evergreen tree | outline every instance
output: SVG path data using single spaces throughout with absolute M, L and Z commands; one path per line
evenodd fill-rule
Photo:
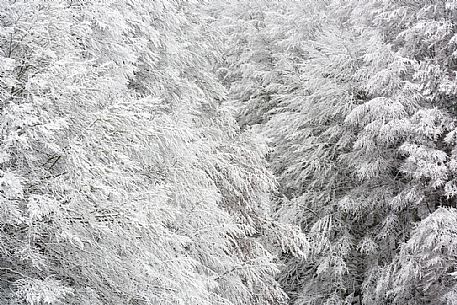
M 368 304 L 384 304 L 390 299 L 380 297 L 382 289 L 376 283 L 393 281 L 382 276 L 385 266 L 398 265 L 398 252 L 410 239 L 416 223 L 428 217 L 440 205 L 449 206 L 453 188 L 449 181 L 451 170 L 447 164 L 453 135 L 444 136 L 453 128 L 452 118 L 446 111 L 452 109 L 448 99 L 435 88 L 451 88 L 435 83 L 442 78 L 440 71 L 453 71 L 437 67 L 429 62 L 443 62 L 438 58 L 446 58 L 447 63 L 453 47 L 447 42 L 452 36 L 451 25 L 438 26 L 444 21 L 435 22 L 437 12 L 444 7 L 449 17 L 452 5 L 448 3 L 435 8 L 433 4 L 402 1 L 388 2 L 332 1 L 314 8 L 307 29 L 301 27 L 300 56 L 294 56 L 297 49 L 280 48 L 281 41 L 270 40 L 271 48 L 276 51 L 275 58 L 295 60 L 273 61 L 273 72 L 276 77 L 267 81 L 274 103 L 265 109 L 244 97 L 240 113 L 253 106 L 264 117 L 262 130 L 269 136 L 273 150 L 270 156 L 271 165 L 280 183 L 280 194 L 285 197 L 279 204 L 278 217 L 290 223 L 299 224 L 310 239 L 311 256 L 306 260 L 290 258 L 284 253 L 287 266 L 283 271 L 280 279 L 294 304 L 339 304 L 356 302 Z M 433 36 L 441 51 L 434 60 L 424 60 L 429 42 L 421 42 Z M 415 9 L 433 19 L 428 25 L 414 29 Z M 249 96 L 257 89 L 249 88 L 242 91 Z M 246 78 L 241 77 L 234 81 L 243 82 Z M 284 61 L 292 68 L 284 69 Z M 417 297 L 410 302 L 420 302 Z M 399 298 L 398 305 L 405 301 Z M 250 86 L 259 84 L 246 82 Z
M 453 222 L 455 204 L 454 135 L 455 109 L 453 84 L 455 65 L 454 43 L 456 6 L 452 1 L 404 1 L 398 2 L 386 1 L 376 7 L 379 12 L 374 20 L 398 55 L 405 57 L 413 63 L 413 67 L 403 74 L 420 94 L 420 103 L 423 108 L 416 112 L 408 121 L 408 135 L 405 142 L 400 148 L 405 158 L 401 170 L 405 178 L 409 179 L 409 200 L 403 200 L 401 215 L 412 214 L 416 224 L 414 230 L 408 232 L 408 241 L 400 245 L 397 255 L 392 263 L 383 268 L 383 274 L 378 280 L 373 294 L 377 303 L 388 302 L 395 304 L 451 304 L 455 303 L 452 260 L 454 244 L 450 241 L 446 243 L 452 233 L 448 232 L 449 225 Z

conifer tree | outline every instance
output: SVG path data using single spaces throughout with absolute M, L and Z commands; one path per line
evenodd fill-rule
M 400 148 L 405 158 L 401 170 L 405 178 L 409 179 L 408 200 L 403 200 L 401 210 L 396 215 L 408 215 L 416 223 L 414 230 L 408 231 L 407 241 L 399 246 L 398 253 L 392 262 L 384 267 L 372 294 L 376 303 L 389 302 L 393 304 L 451 304 L 455 302 L 452 260 L 455 246 L 449 236 L 448 228 L 453 221 L 455 202 L 454 138 L 455 110 L 453 82 L 455 66 L 453 37 L 455 36 L 455 4 L 451 1 L 403 1 L 399 2 L 387 1 L 377 6 L 378 12 L 374 21 L 383 32 L 386 40 L 391 44 L 398 55 L 407 58 L 412 64 L 412 68 L 404 72 L 405 76 L 419 93 L 421 109 L 408 119 L 408 135 L 405 142 Z
M 451 54 L 452 46 L 445 41 L 452 36 L 451 25 L 437 26 L 444 21 L 431 20 L 429 25 L 416 29 L 414 11 L 419 11 L 428 18 L 439 19 L 434 15 L 445 7 L 451 16 L 449 3 L 435 7 L 427 2 L 421 8 L 417 2 L 399 1 L 386 2 L 330 1 L 320 6 L 313 16 L 315 26 L 301 31 L 300 56 L 288 61 L 290 69 L 284 69 L 283 61 L 273 61 L 276 79 L 269 83 L 274 101 L 273 108 L 263 109 L 245 97 L 240 113 L 254 105 L 264 118 L 262 130 L 269 136 L 273 150 L 270 156 L 271 165 L 280 183 L 280 193 L 284 198 L 279 204 L 278 218 L 299 225 L 310 239 L 311 256 L 306 260 L 284 257 L 287 264 L 280 279 L 294 304 L 339 304 L 355 302 L 370 304 L 384 304 L 389 300 L 376 297 L 382 294 L 376 283 L 394 281 L 381 276 L 385 266 L 398 265 L 401 260 L 397 255 L 398 250 L 409 242 L 416 223 L 427 218 L 439 205 L 449 206 L 452 186 L 449 181 L 451 170 L 447 164 L 454 133 L 445 136 L 453 127 L 453 121 L 448 112 L 452 108 L 441 93 L 436 92 L 439 68 L 432 64 Z M 424 56 L 431 56 L 421 42 L 414 42 L 418 31 L 421 39 L 433 37 L 441 48 L 436 58 L 424 60 Z M 276 58 L 292 58 L 295 50 L 280 48 L 280 40 L 270 39 Z M 248 95 L 256 89 L 250 88 L 244 92 Z M 294 90 L 280 90 L 291 85 Z M 417 297 L 410 302 L 420 302 Z

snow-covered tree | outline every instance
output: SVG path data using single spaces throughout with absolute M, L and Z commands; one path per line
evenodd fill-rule
M 457 2 L 449 0 L 429 1 L 391 0 L 267 1 L 99 0 L 0 0 L 0 302 L 6 304 L 287 304 L 456 304 L 455 236 L 457 182 L 456 75 L 456 30 Z
M 216 38 L 204 15 L 199 14 L 199 3 L 184 1 L 8 1 L 0 1 L 0 15 L 1 189 L 0 276 L 1 302 L 7 304 L 203 304 L 274 304 L 284 302 L 285 296 L 273 277 L 277 269 L 273 256 L 264 245 L 279 244 L 297 255 L 304 255 L 305 239 L 291 227 L 274 222 L 269 215 L 269 192 L 273 186 L 272 177 L 265 168 L 264 149 L 250 133 L 241 134 L 229 111 L 219 104 L 225 97 L 224 89 L 214 77 L 211 66 L 218 60 Z M 268 230 L 262 241 L 258 236 Z
M 323 26 L 321 34 L 309 41 L 309 56 L 302 64 L 303 93 L 280 102 L 277 112 L 267 124 L 274 148 L 272 161 L 285 189 L 283 193 L 291 199 L 283 208 L 292 221 L 299 222 L 312 239 L 311 248 L 314 253 L 308 261 L 292 260 L 281 277 L 296 304 L 314 304 L 356 302 L 367 304 L 384 304 L 394 299 L 396 304 L 424 304 L 428 302 L 444 304 L 450 300 L 439 296 L 452 294 L 453 284 L 450 275 L 432 267 L 428 272 L 428 283 L 446 278 L 449 283 L 435 294 L 437 290 L 421 284 L 414 286 L 415 292 L 411 292 L 410 286 L 397 287 L 410 281 L 404 274 L 412 274 L 422 281 L 419 269 L 408 270 L 413 265 L 405 263 L 405 254 L 419 233 L 412 229 L 417 225 L 427 231 L 435 216 L 433 212 L 440 206 L 454 207 L 452 147 L 454 140 L 453 126 L 452 93 L 440 91 L 452 76 L 453 67 L 449 64 L 452 45 L 448 41 L 453 35 L 453 26 L 415 25 L 416 20 L 423 18 L 424 12 L 439 12 L 440 5 L 414 2 L 392 2 L 382 5 L 376 2 L 367 5 L 358 1 L 335 1 L 325 9 L 332 18 Z M 428 54 L 425 49 L 439 44 L 439 52 Z M 445 23 L 442 18 L 432 14 L 432 19 Z M 400 30 L 397 36 L 392 36 L 397 25 Z M 451 6 L 442 4 L 448 11 Z
M 454 290 L 453 270 L 440 262 L 448 261 L 452 265 L 452 250 L 455 246 L 451 243 L 442 242 L 448 238 L 447 228 L 441 225 L 453 222 L 453 210 L 456 206 L 454 188 L 455 182 L 455 138 L 454 134 L 455 110 L 453 82 L 455 72 L 455 46 L 453 40 L 455 33 L 455 3 L 451 1 L 384 1 L 375 5 L 377 12 L 372 20 L 383 33 L 384 39 L 391 45 L 397 54 L 411 62 L 411 67 L 403 72 L 403 77 L 418 94 L 419 109 L 405 121 L 407 134 L 404 144 L 398 148 L 404 159 L 399 172 L 408 183 L 393 203 L 394 209 L 391 214 L 400 223 L 411 223 L 409 230 L 405 230 L 406 242 L 399 245 L 396 256 L 392 262 L 381 269 L 382 276 L 378 274 L 372 278 L 374 284 L 370 290 L 372 298 L 367 304 L 379 304 L 387 302 L 394 304 L 451 304 L 455 303 Z M 434 263 L 439 260 L 443 269 Z M 415 223 L 414 230 L 410 227 Z M 423 243 L 419 248 L 417 243 Z M 442 251 L 437 257 L 437 251 Z
M 408 241 L 402 245 L 394 263 L 382 270 L 371 297 L 372 301 L 365 304 L 452 304 L 456 302 L 455 260 L 456 244 L 456 212 L 454 208 L 444 208 L 440 207 L 423 220 L 414 228 Z
M 229 91 L 230 102 L 236 108 L 238 121 L 242 127 L 265 123 L 270 117 L 269 111 L 275 108 L 282 95 L 297 89 L 299 80 L 297 76 L 296 66 L 304 55 L 302 43 L 313 34 L 320 20 L 315 18 L 320 4 L 313 1 L 260 1 L 215 1 L 211 9 L 217 19 L 216 23 L 221 30 L 222 36 L 225 40 L 224 61 L 219 69 L 219 75 Z
M 452 205 L 452 163 L 449 156 L 455 135 L 447 133 L 453 129 L 451 89 L 440 83 L 443 78 L 448 85 L 453 73 L 449 54 L 453 52 L 451 39 L 453 26 L 437 26 L 444 22 L 437 14 L 444 11 L 447 19 L 452 20 L 452 4 L 442 2 L 438 5 L 413 1 L 328 1 L 313 5 L 305 27 L 296 26 L 295 47 L 284 48 L 279 35 L 271 36 L 270 32 L 281 33 L 282 23 L 273 21 L 269 31 L 263 28 L 261 34 L 270 38 L 264 41 L 273 55 L 263 75 L 275 75 L 257 82 L 248 81 L 259 70 L 251 64 L 243 75 L 237 74 L 232 80 L 232 96 L 238 99 L 241 121 L 253 114 L 264 119 L 247 120 L 248 124 L 263 123 L 263 131 L 269 136 L 272 149 L 270 156 L 271 165 L 280 183 L 280 194 L 284 198 L 279 204 L 278 217 L 284 221 L 300 225 L 311 241 L 311 255 L 307 260 L 284 257 L 287 264 L 280 279 L 294 304 L 339 304 L 355 302 L 384 304 L 375 288 L 385 266 L 398 261 L 397 252 L 410 237 L 417 222 L 427 218 L 438 207 Z M 241 50 L 241 55 L 228 57 L 237 63 L 259 58 L 251 49 Z M 269 88 L 270 101 L 256 100 L 254 92 L 260 88 Z M 413 22 L 428 17 L 434 25 L 416 26 Z M 428 48 L 432 35 L 439 52 L 430 53 Z M 437 88 L 448 88 L 445 97 Z M 237 44 L 233 43 L 228 48 L 236 48 Z

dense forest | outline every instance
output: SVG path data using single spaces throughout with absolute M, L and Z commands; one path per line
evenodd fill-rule
M 0 305 L 274 305 L 457 305 L 457 0 L 0 0 Z

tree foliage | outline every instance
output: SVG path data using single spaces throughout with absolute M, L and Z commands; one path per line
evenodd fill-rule
M 251 65 L 248 71 L 236 74 L 244 59 L 253 57 L 254 46 L 243 50 L 235 41 L 228 45 L 228 64 L 234 76 L 229 84 L 233 98 L 239 103 L 239 121 L 260 125 L 255 127 L 268 137 L 271 149 L 269 156 L 270 165 L 280 184 L 277 208 L 277 219 L 300 226 L 310 241 L 310 256 L 306 259 L 296 259 L 283 252 L 284 267 L 279 279 L 294 304 L 451 304 L 455 301 L 452 252 L 451 233 L 447 231 L 452 222 L 455 205 L 454 159 L 455 131 L 454 85 L 455 71 L 455 3 L 451 1 L 375 1 L 314 1 L 306 2 L 282 1 L 282 5 L 291 9 L 280 11 L 281 17 L 272 18 L 271 5 L 259 6 L 265 20 L 258 36 L 268 36 L 267 47 L 255 43 L 256 48 L 271 50 L 266 75 L 257 82 L 250 81 L 263 66 Z M 268 87 L 269 100 L 257 100 L 255 92 Z M 241 14 L 249 11 L 245 9 L 239 13 L 236 24 L 246 24 Z M 258 111 L 263 119 L 252 120 L 250 116 Z M 305 20 L 306 26 L 295 24 L 295 20 Z M 293 28 L 292 35 L 286 24 Z M 243 36 L 239 31 L 234 37 Z
M 394 0 L 257 1 L 109 0 L 0 0 L 0 303 L 5 304 L 295 304 L 457 304 L 455 272 L 455 236 L 457 184 L 456 33 L 457 3 L 452 0 L 426 1 Z
M 225 90 L 212 73 L 212 65 L 219 60 L 217 37 L 210 27 L 208 17 L 199 13 L 201 3 L 190 1 L 41 1 L 5 1 L 0 1 L 0 54 L 1 150 L 0 283 L 2 304 L 276 304 L 284 301 L 284 294 L 274 279 L 277 268 L 268 245 L 280 243 L 298 255 L 304 255 L 305 239 L 289 225 L 280 226 L 269 215 L 269 192 L 274 187 L 273 178 L 266 169 L 263 145 L 250 133 L 240 133 L 229 109 L 219 104 L 225 97 Z M 265 230 L 270 231 L 262 239 L 257 236 Z

